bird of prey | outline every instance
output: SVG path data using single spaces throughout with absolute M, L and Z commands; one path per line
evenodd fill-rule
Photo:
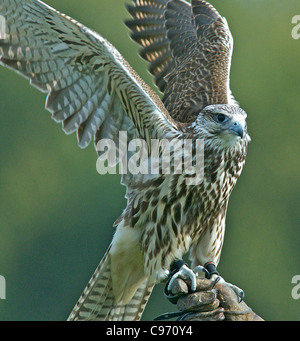
M 61 13 L 38 0 L 0 0 L 0 17 L 4 23 L 0 38 L 0 56 L 1 64 L 30 79 L 30 83 L 47 94 L 46 107 L 56 122 L 61 122 L 65 133 L 77 132 L 79 146 L 84 149 L 94 137 L 95 144 L 104 139 L 110 139 L 118 144 L 120 130 L 128 133 L 128 140 L 143 139 L 151 151 L 151 139 L 204 140 L 204 170 L 203 181 L 199 184 L 188 184 L 185 180 L 191 176 L 188 172 L 163 174 L 123 174 L 122 184 L 126 186 L 127 206 L 116 222 L 116 230 L 112 242 L 70 315 L 68 320 L 139 320 L 155 283 L 169 274 L 172 267 L 177 266 L 174 277 L 188 273 L 192 281 L 192 290 L 195 277 L 203 270 L 216 277 L 224 237 L 226 212 L 229 198 L 244 165 L 249 137 L 246 124 L 246 114 L 235 101 L 230 91 L 229 80 L 233 41 L 227 22 L 212 5 L 202 0 L 137 0 L 127 7 L 132 18 L 125 23 L 131 30 L 131 37 L 141 45 L 141 56 L 148 61 L 157 86 L 163 94 L 161 99 L 150 87 L 146 85 L 115 48 L 101 36 L 73 19 Z M 181 261 L 183 255 L 189 252 L 191 267 Z

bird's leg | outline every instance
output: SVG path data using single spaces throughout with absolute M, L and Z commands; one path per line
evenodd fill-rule
M 243 290 L 232 284 L 227 282 L 221 277 L 216 269 L 215 265 L 211 262 L 207 262 L 204 266 L 198 265 L 193 270 L 188 267 L 186 263 L 182 260 L 175 260 L 171 265 L 169 274 L 169 278 L 165 286 L 164 291 L 165 295 L 171 303 L 176 304 L 180 296 L 175 294 L 173 296 L 172 292 L 173 282 L 175 285 L 177 278 L 181 278 L 184 280 L 189 278 L 191 282 L 190 290 L 193 292 L 197 290 L 197 277 L 204 272 L 206 278 L 213 281 L 213 287 L 208 290 L 210 290 L 219 282 L 231 288 L 235 292 L 238 297 L 240 302 L 243 300 L 244 296 Z M 188 314 L 193 312 L 179 311 L 174 312 L 163 314 L 155 318 L 155 320 L 161 320 L 173 318 L 178 317 L 177 320 L 181 320 Z M 188 294 L 189 291 L 185 292 Z
M 204 266 L 198 266 L 192 270 L 187 265 L 183 260 L 176 260 L 171 264 L 169 274 L 169 278 L 165 286 L 164 291 L 165 295 L 171 303 L 176 304 L 178 300 L 181 295 L 176 294 L 172 295 L 172 288 L 175 283 L 177 278 L 181 278 L 185 281 L 188 278 L 191 282 L 191 286 L 190 290 L 194 292 L 197 288 L 197 283 L 196 279 L 199 274 L 205 272 L 205 276 L 208 277 L 209 273 Z M 181 320 L 185 318 L 189 314 L 193 312 L 181 311 L 174 312 L 163 314 L 155 318 L 155 320 L 163 320 L 177 317 L 177 320 Z
M 239 300 L 239 302 L 243 301 L 244 297 L 244 291 L 235 285 L 227 282 L 221 277 L 216 269 L 215 265 L 211 262 L 207 262 L 204 266 L 198 265 L 193 270 L 188 267 L 186 263 L 182 260 L 176 260 L 171 264 L 170 273 L 170 278 L 166 285 L 165 292 L 170 293 L 172 285 L 176 278 L 184 278 L 188 277 L 191 281 L 191 291 L 196 291 L 196 279 L 198 275 L 204 272 L 207 279 L 214 281 L 214 286 L 218 282 L 222 283 L 230 287 L 236 294 Z
M 188 277 L 191 281 L 191 290 L 194 291 L 196 290 L 196 279 L 197 275 L 201 272 L 205 272 L 205 275 L 208 276 L 209 274 L 206 268 L 201 266 L 197 266 L 194 270 L 190 269 L 187 265 L 183 260 L 176 260 L 171 264 L 170 273 L 171 278 L 170 279 L 167 284 L 167 291 L 169 292 L 175 279 L 178 278 L 183 278 Z
M 232 284 L 227 282 L 221 277 L 216 269 L 215 265 L 211 262 L 207 262 L 204 266 L 204 267 L 207 271 L 206 276 L 207 274 L 207 278 L 212 280 L 213 282 L 214 280 L 214 285 L 218 282 L 226 285 L 230 287 L 236 294 L 239 300 L 239 302 L 242 302 L 244 298 L 244 291 L 238 287 Z

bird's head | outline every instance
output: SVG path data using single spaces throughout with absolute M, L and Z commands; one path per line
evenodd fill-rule
M 198 138 L 204 139 L 208 143 L 220 148 L 231 148 L 244 142 L 249 142 L 250 138 L 247 132 L 247 127 L 246 120 L 247 116 L 246 112 L 237 105 L 222 104 L 208 105 L 199 113 L 197 118 L 193 125 L 194 131 Z

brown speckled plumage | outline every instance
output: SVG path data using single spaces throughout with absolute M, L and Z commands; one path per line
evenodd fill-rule
M 139 320 L 156 281 L 166 275 L 172 261 L 181 257 L 189 251 L 192 266 L 212 262 L 218 264 L 224 239 L 226 211 L 230 194 L 243 168 L 249 137 L 247 133 L 246 114 L 233 99 L 229 86 L 229 77 L 232 49 L 232 39 L 226 20 L 206 1 L 192 0 L 190 4 L 183 0 L 134 0 L 132 5 L 127 6 L 132 18 L 125 22 L 131 30 L 131 37 L 142 46 L 141 56 L 149 62 L 149 68 L 159 89 L 163 93 L 162 100 L 140 78 L 112 45 L 95 32 L 37 0 L 1 0 L 0 5 L 0 14 L 6 21 L 4 40 L 0 40 L 0 63 L 30 79 L 31 84 L 48 93 L 46 107 L 51 113 L 54 120 L 62 123 L 63 129 L 68 134 L 76 131 L 80 147 L 85 148 L 94 136 L 95 144 L 104 138 L 119 142 L 119 131 L 127 131 L 129 141 L 136 138 L 144 139 L 150 152 L 152 139 L 180 140 L 189 139 L 193 140 L 194 153 L 196 140 L 204 140 L 204 180 L 194 186 L 185 181 L 199 175 L 185 172 L 181 174 L 123 174 L 122 184 L 126 186 L 127 207 L 116 222 L 116 232 L 111 244 L 71 314 L 68 320 Z M 174 171 L 178 156 L 171 152 L 171 165 Z

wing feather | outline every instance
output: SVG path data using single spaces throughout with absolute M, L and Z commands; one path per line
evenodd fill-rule
M 116 140 L 120 128 L 130 132 L 129 140 L 135 138 L 145 138 L 150 147 L 150 138 L 163 138 L 166 131 L 178 133 L 176 123 L 169 115 L 159 98 L 137 75 L 114 47 L 102 37 L 71 18 L 59 12 L 38 0 L 1 0 L 0 5 L 0 15 L 5 18 L 5 39 L 0 39 L 0 63 L 12 69 L 30 80 L 30 83 L 43 92 L 47 92 L 46 109 L 52 113 L 52 118 L 57 122 L 61 122 L 65 133 L 70 134 L 76 131 L 80 148 L 86 147 L 95 136 L 95 144 L 102 135 Z M 128 116 L 131 120 L 123 120 Z
M 201 0 L 192 0 L 190 4 L 183 0 L 153 0 L 149 1 L 139 0 L 133 0 L 133 4 L 126 7 L 133 18 L 125 22 L 132 32 L 131 37 L 142 46 L 140 55 L 150 63 L 149 70 L 155 77 L 156 84 L 164 94 L 162 100 L 170 115 L 177 121 L 184 123 L 193 122 L 200 111 L 206 106 L 212 104 L 233 104 L 234 100 L 229 87 L 229 75 L 233 42 L 231 34 L 226 21 L 208 2 Z

